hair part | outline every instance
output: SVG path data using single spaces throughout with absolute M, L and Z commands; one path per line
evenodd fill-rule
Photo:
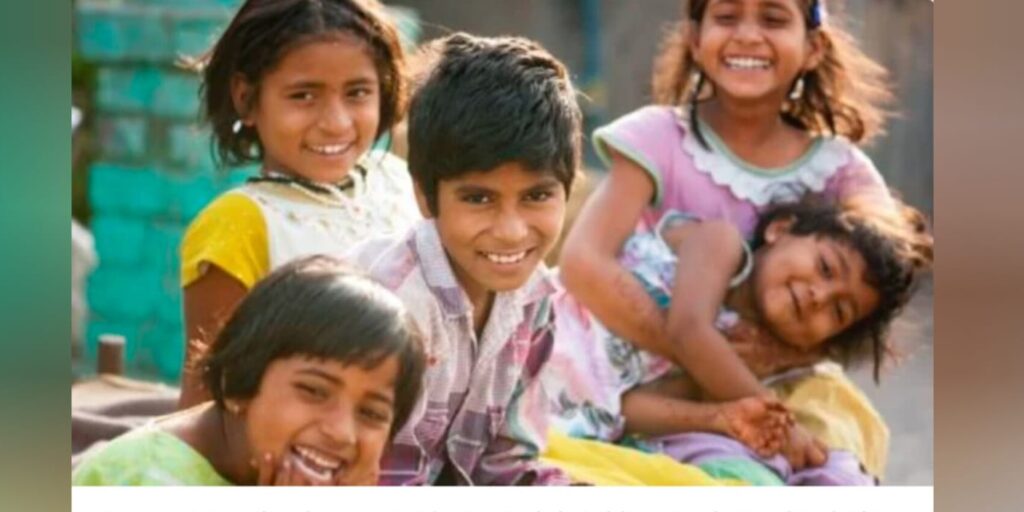
M 797 203 L 772 206 L 760 216 L 752 244 L 756 248 L 764 245 L 767 227 L 777 220 L 792 219 L 789 231 L 792 235 L 826 237 L 849 246 L 863 257 L 866 263 L 867 282 L 879 293 L 879 304 L 873 311 L 824 343 L 824 347 L 829 356 L 847 367 L 871 359 L 875 383 L 879 382 L 883 360 L 892 350 L 888 336 L 890 324 L 912 297 L 923 273 L 930 269 L 933 259 L 933 240 L 924 217 L 919 211 L 894 199 L 890 202 L 873 195 L 853 196 L 839 205 L 815 197 L 807 198 Z
M 799 100 L 786 100 L 780 113 L 784 121 L 791 125 L 814 134 L 842 136 L 855 143 L 866 143 L 884 132 L 884 123 L 889 115 L 884 106 L 893 100 L 886 69 L 864 53 L 850 34 L 838 21 L 836 0 L 828 0 L 830 15 L 815 28 L 813 21 L 814 0 L 796 0 L 801 7 L 809 37 L 817 31 L 824 49 L 823 59 L 815 68 L 803 74 L 804 91 Z M 691 129 L 702 145 L 708 146 L 697 123 L 697 112 L 706 78 L 693 83 L 690 76 L 701 69 L 691 50 L 690 41 L 697 36 L 710 0 L 684 0 L 682 19 L 671 27 L 663 39 L 653 72 L 653 92 L 655 103 L 687 107 Z
M 563 184 L 568 195 L 580 165 L 582 140 L 581 115 L 569 75 L 564 65 L 537 43 L 518 37 L 485 38 L 462 33 L 456 33 L 427 44 L 418 56 L 419 69 L 414 80 L 417 84 L 410 103 L 408 127 L 409 171 L 426 198 L 430 211 L 437 215 L 438 182 L 476 171 L 488 171 L 506 163 L 518 162 L 531 171 L 551 173 Z
M 390 357 L 396 357 L 399 365 L 395 386 L 394 418 L 391 430 L 393 436 L 406 422 L 419 395 L 425 364 L 422 342 L 411 318 L 399 299 L 381 285 L 326 256 L 312 256 L 293 261 L 272 272 L 247 294 L 199 363 L 202 379 L 218 407 L 224 408 L 226 399 L 251 399 L 257 395 L 265 372 L 273 361 L 296 356 L 354 364 L 365 369 L 375 368 Z
M 264 153 L 256 130 L 245 126 L 235 134 L 233 126 L 246 112 L 238 112 L 231 92 L 232 81 L 239 75 L 252 86 L 253 92 L 244 109 L 251 108 L 258 99 L 260 82 L 288 53 L 301 45 L 347 34 L 362 41 L 374 62 L 378 76 L 381 98 L 377 138 L 386 133 L 403 117 L 407 91 L 404 55 L 395 25 L 377 0 L 246 0 L 212 48 L 199 58 L 186 60 L 186 65 L 202 74 L 202 84 L 199 92 L 203 106 L 203 118 L 212 126 L 212 149 L 220 165 L 232 166 L 261 161 Z

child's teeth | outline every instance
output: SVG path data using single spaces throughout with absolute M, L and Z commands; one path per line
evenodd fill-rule
M 302 446 L 295 446 L 295 451 L 301 456 L 309 460 L 324 469 L 330 470 L 334 470 L 340 467 L 340 461 L 332 457 L 327 457 L 316 451 Z
M 506 254 L 486 253 L 486 257 L 492 262 L 500 264 L 512 264 L 520 261 L 526 256 L 527 250 L 522 252 L 513 254 Z
M 726 62 L 730 67 L 744 69 L 749 69 L 766 68 L 769 66 L 769 62 L 765 59 L 754 58 L 750 57 L 734 57 L 726 59 Z
M 334 155 L 342 153 L 348 149 L 349 145 L 329 145 L 327 146 L 310 146 L 314 151 L 322 154 L 329 155 Z

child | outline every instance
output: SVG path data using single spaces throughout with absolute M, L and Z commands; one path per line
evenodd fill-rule
M 635 235 L 626 242 L 621 259 L 660 307 L 667 309 L 669 329 L 691 322 L 706 324 L 708 329 L 722 329 L 736 323 L 738 317 L 763 327 L 785 344 L 848 364 L 872 357 L 877 375 L 884 351 L 885 328 L 910 297 L 916 274 L 931 262 L 931 239 L 920 226 L 918 213 L 909 207 L 899 212 L 870 200 L 840 208 L 810 201 L 774 207 L 762 216 L 751 251 L 733 225 L 720 221 L 697 222 L 694 217 L 670 211 L 653 232 Z M 561 429 L 575 436 L 615 440 L 625 431 L 650 437 L 692 431 L 714 432 L 739 439 L 760 455 L 770 455 L 778 441 L 780 422 L 773 417 L 778 405 L 758 396 L 717 404 L 697 404 L 684 399 L 697 396 L 683 379 L 675 378 L 671 389 L 666 382 L 630 390 L 665 377 L 675 368 L 671 361 L 641 350 L 604 330 L 598 322 L 573 310 L 579 307 L 568 295 L 556 305 L 559 335 L 554 355 L 543 379 L 554 399 Z M 657 446 L 658 450 L 675 454 L 695 452 L 678 446 L 682 438 Z M 830 460 L 832 473 L 850 469 Z M 711 293 L 691 293 L 701 287 L 710 288 Z M 851 472 L 860 475 L 856 460 Z
M 835 202 L 856 193 L 875 196 L 881 204 L 890 201 L 884 182 L 866 155 L 854 145 L 877 133 L 882 116 L 878 104 L 889 95 L 880 82 L 881 68 L 862 54 L 826 15 L 822 0 L 694 0 L 687 3 L 681 27 L 669 37 L 654 72 L 655 95 L 663 105 L 645 107 L 595 131 L 595 147 L 611 166 L 611 172 L 584 206 L 562 249 L 561 274 L 567 289 L 608 328 L 642 348 L 670 358 L 687 369 L 705 391 L 717 399 L 730 400 L 767 393 L 756 378 L 720 340 L 709 341 L 705 335 L 684 348 L 681 338 L 669 337 L 664 315 L 631 272 L 616 259 L 630 233 L 649 231 L 670 208 L 710 220 L 721 219 L 732 223 L 748 238 L 760 213 L 770 204 L 816 192 Z M 793 461 L 814 451 L 812 441 L 795 429 L 787 445 Z
M 424 365 L 421 343 L 403 305 L 383 287 L 324 256 L 309 256 L 284 265 L 264 279 L 243 299 L 198 368 L 214 401 L 159 418 L 102 446 L 73 471 L 72 482 L 76 485 L 375 485 L 381 456 L 388 439 L 405 424 L 419 392 Z
M 301 255 L 337 252 L 368 236 L 404 231 L 418 217 L 411 184 L 402 161 L 386 153 L 370 150 L 376 140 L 389 131 L 403 113 L 405 92 L 404 59 L 395 28 L 376 0 L 343 0 L 324 2 L 297 0 L 248 0 L 243 4 L 215 46 L 196 66 L 203 74 L 204 107 L 220 160 L 228 166 L 259 161 L 262 173 L 248 183 L 217 198 L 189 226 L 181 247 L 186 339 L 212 339 L 231 310 L 258 280 L 275 268 Z M 191 406 L 209 397 L 197 376 L 184 372 L 179 406 Z M 186 361 L 196 356 L 195 346 L 187 346 Z
M 432 59 L 411 102 L 408 127 L 410 169 L 421 211 L 429 217 L 401 238 L 369 241 L 355 250 L 354 259 L 406 302 L 426 340 L 428 360 L 424 393 L 405 428 L 398 433 L 382 465 L 382 484 L 524 485 L 569 483 L 563 473 L 536 461 L 545 440 L 547 412 L 537 377 L 551 350 L 550 296 L 556 287 L 541 261 L 561 233 L 566 201 L 580 161 L 581 116 L 565 66 L 537 44 L 521 38 L 481 38 L 459 33 L 430 44 L 424 54 Z

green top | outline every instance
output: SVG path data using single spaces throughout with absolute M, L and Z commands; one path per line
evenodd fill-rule
M 89 486 L 224 486 L 233 484 L 216 472 L 210 462 L 181 439 L 152 425 L 146 425 L 113 440 L 90 455 L 72 472 L 72 485 Z

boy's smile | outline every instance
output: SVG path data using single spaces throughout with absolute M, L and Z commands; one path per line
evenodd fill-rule
M 467 173 L 456 178 L 441 181 L 438 186 L 436 226 L 457 279 L 476 309 L 485 308 L 492 293 L 513 290 L 523 286 L 558 238 L 564 220 L 566 192 L 562 183 L 549 173 L 529 170 L 519 163 L 504 163 L 489 171 Z M 417 190 L 421 205 L 426 204 L 422 194 Z

